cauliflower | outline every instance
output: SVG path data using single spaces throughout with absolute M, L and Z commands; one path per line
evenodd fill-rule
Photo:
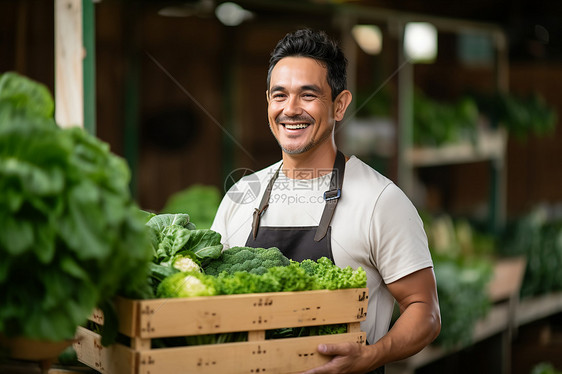
M 172 267 L 182 272 L 189 272 L 193 271 L 198 272 L 203 272 L 198 262 L 192 257 L 188 255 L 177 255 L 173 260 Z
M 161 282 L 157 289 L 157 296 L 163 298 L 195 297 L 198 296 L 212 296 L 217 294 L 216 281 L 214 277 L 205 275 L 199 272 L 180 272 L 167 277 Z

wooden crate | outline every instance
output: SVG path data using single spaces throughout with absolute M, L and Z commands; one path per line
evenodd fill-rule
M 121 333 L 131 338 L 131 346 L 116 343 L 108 347 L 101 346 L 99 334 L 82 327 L 78 328 L 77 341 L 74 345 L 79 361 L 102 373 L 134 374 L 193 373 L 293 373 L 309 369 L 327 362 L 331 358 L 318 354 L 316 347 L 321 343 L 354 342 L 365 344 L 365 333 L 360 330 L 360 321 L 364 320 L 367 312 L 368 292 L 366 288 L 357 289 L 270 293 L 173 299 L 134 300 L 118 298 L 116 304 Z M 235 332 L 248 331 L 248 342 L 166 348 L 151 348 L 151 339 L 156 338 Z M 345 322 L 348 326 L 347 333 L 330 335 L 280 339 L 265 339 L 265 330 L 281 328 L 324 325 Z M 103 324 L 103 315 L 97 311 L 90 319 L 99 324 Z

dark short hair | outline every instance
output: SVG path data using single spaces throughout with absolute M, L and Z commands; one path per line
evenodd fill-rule
M 308 29 L 302 29 L 294 32 L 286 34 L 278 43 L 271 54 L 267 78 L 267 88 L 269 91 L 272 70 L 279 61 L 286 57 L 307 57 L 315 59 L 323 65 L 327 70 L 327 80 L 332 92 L 332 101 L 347 87 L 347 60 L 342 50 L 334 40 L 330 39 L 325 32 Z

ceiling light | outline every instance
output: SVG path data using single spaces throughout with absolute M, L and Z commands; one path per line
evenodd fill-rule
M 432 62 L 437 57 L 437 30 L 432 24 L 425 22 L 411 22 L 406 24 L 404 36 L 404 51 L 407 57 L 414 62 Z
M 355 40 L 362 50 L 367 54 L 376 55 L 380 53 L 382 49 L 382 33 L 379 27 L 374 25 L 355 25 L 352 29 L 352 34 Z
M 232 2 L 225 2 L 216 7 L 215 12 L 216 17 L 220 20 L 220 22 L 227 26 L 236 26 L 247 20 L 252 18 L 253 14 L 249 11 L 243 8 L 237 4 Z

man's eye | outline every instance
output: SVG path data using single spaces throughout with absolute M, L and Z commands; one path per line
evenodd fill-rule
M 274 99 L 282 99 L 286 96 L 284 94 L 278 93 L 277 94 L 273 94 L 272 97 Z
M 316 95 L 311 93 L 307 93 L 303 94 L 303 97 L 307 99 L 311 99 L 316 98 Z

